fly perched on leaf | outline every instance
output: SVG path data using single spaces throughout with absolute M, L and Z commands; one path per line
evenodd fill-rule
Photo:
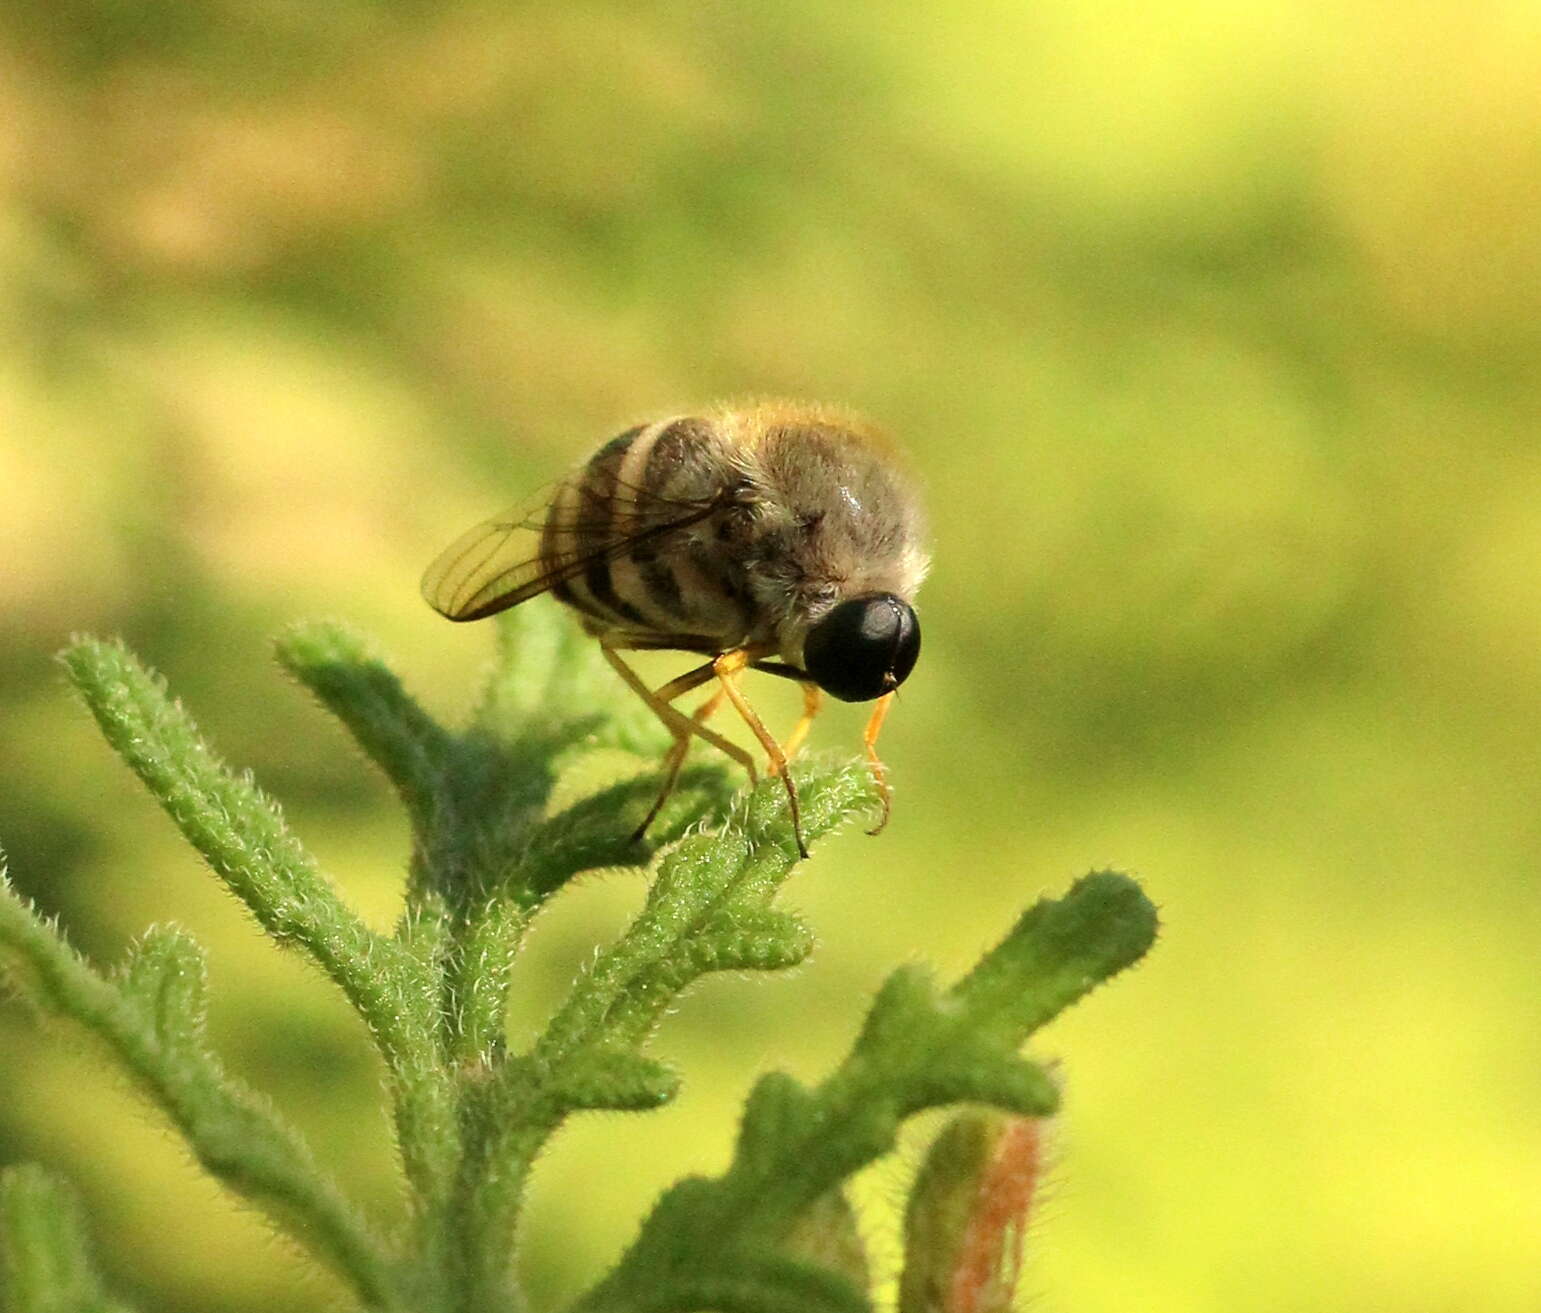
M 824 407 L 770 402 L 637 426 L 615 438 L 534 502 L 472 528 L 439 555 L 421 584 L 426 601 L 451 621 L 479 620 L 547 592 L 577 611 L 615 669 L 676 739 L 665 760 L 663 788 L 636 835 L 644 834 L 674 787 L 692 738 L 704 739 L 757 775 L 752 755 L 707 727 L 725 699 L 742 716 L 785 785 L 799 852 L 807 857 L 795 787 L 786 765 L 807 734 L 825 692 L 848 702 L 876 701 L 863 740 L 882 803 L 880 830 L 890 814 L 890 793 L 875 743 L 895 692 L 914 667 L 920 649 L 920 628 L 912 601 L 928 567 L 919 498 L 899 468 L 892 445 L 866 423 Z M 804 712 L 784 744 L 771 735 L 738 686 L 748 667 L 796 680 L 804 690 Z M 653 691 L 618 654 L 639 649 L 681 650 L 705 655 L 705 662 Z M 717 686 L 692 716 L 675 707 L 675 699 L 715 680 Z

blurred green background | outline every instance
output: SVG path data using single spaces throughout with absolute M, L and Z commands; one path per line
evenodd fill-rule
M 0 14 L 0 827 L 14 879 L 101 961 L 151 920 L 180 920 L 212 947 L 215 1033 L 235 1071 L 270 1092 L 381 1216 L 400 1207 L 371 1053 L 330 988 L 270 948 L 189 854 L 69 698 L 50 657 L 71 631 L 119 632 L 167 675 L 228 760 L 252 767 L 352 898 L 388 926 L 404 861 L 405 825 L 343 735 L 270 665 L 268 636 L 294 618 L 336 615 L 380 636 L 430 707 L 458 715 L 490 654 L 490 628 L 446 626 L 416 596 L 420 568 L 467 524 L 523 496 L 631 422 L 746 393 L 799 395 L 856 405 L 897 432 L 929 494 L 937 566 L 923 594 L 926 654 L 884 736 L 898 798 L 889 832 L 827 841 L 789 889 L 824 937 L 814 964 L 789 978 L 711 983 L 669 1021 L 656 1048 L 686 1069 L 686 1093 L 662 1114 L 580 1120 L 541 1164 L 521 1261 L 540 1309 L 594 1280 L 667 1180 L 724 1164 L 737 1107 L 753 1075 L 774 1064 L 815 1079 L 847 1044 L 870 992 L 894 962 L 924 956 L 954 975 L 1033 897 L 1098 864 L 1138 871 L 1168 923 L 1154 958 L 1045 1033 L 1068 1082 L 1057 1179 L 1029 1264 L 1036 1309 L 1530 1311 L 1541 1305 L 1541 896 L 1541 596 L 1541 9 L 1533 3 L 1158 4 L 512 4 L 270 0 L 10 0 Z M 53 1163 L 85 1190 L 113 1282 L 148 1310 L 312 1310 L 338 1297 L 183 1160 L 168 1132 L 80 1047 L 0 1004 L 0 1157 Z M 522 965 L 514 1027 L 522 1033 L 641 895 L 635 875 L 590 879 L 549 914 Z M 903 1160 L 862 1182 L 879 1270 L 892 1275 Z M 822 719 L 815 743 L 856 747 L 862 710 Z

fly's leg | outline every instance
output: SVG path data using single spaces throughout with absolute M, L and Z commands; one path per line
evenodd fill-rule
M 821 708 L 823 700 L 822 690 L 813 683 L 803 682 L 801 686 L 804 700 L 804 709 L 802 715 L 785 743 L 781 747 L 782 755 L 787 761 L 791 760 L 807 736 L 813 720 Z
M 716 695 L 692 719 L 670 704 L 673 699 L 708 682 L 716 675 L 715 663 L 707 663 L 665 684 L 657 692 L 651 691 L 613 648 L 602 643 L 600 651 L 632 691 L 644 701 L 674 737 L 675 742 L 665 760 L 666 784 L 634 838 L 640 839 L 656 817 L 673 789 L 692 737 L 699 737 L 743 765 L 753 786 L 758 777 L 753 758 L 747 751 L 705 727 L 703 722 L 715 709 L 718 699 Z
M 687 755 L 691 739 L 691 735 L 679 735 L 666 756 L 663 764 L 664 780 L 657 798 L 644 819 L 632 834 L 633 841 L 640 841 L 644 836 L 673 792 Z M 701 726 L 719 707 L 725 695 L 720 689 L 708 698 L 694 713 L 692 720 L 696 726 Z M 660 697 L 664 694 L 664 690 L 659 690 Z M 750 768 L 752 779 L 753 771 L 751 762 Z
M 889 821 L 891 810 L 891 793 L 887 780 L 887 770 L 876 752 L 876 741 L 894 697 L 891 691 L 877 700 L 863 736 L 863 742 L 868 763 L 879 794 L 881 814 L 877 825 L 866 833 L 873 835 L 879 834 Z
M 770 763 L 769 774 L 781 776 L 787 794 L 795 838 L 800 856 L 806 859 L 809 855 L 802 829 L 797 792 L 787 768 L 786 756 L 737 687 L 737 679 L 753 657 L 747 649 L 737 649 L 720 656 L 711 664 L 723 691 L 765 750 Z
M 671 705 L 669 700 L 705 683 L 716 673 L 712 663 L 696 669 L 665 685 L 655 694 L 621 658 L 615 649 L 601 644 L 601 650 L 607 660 L 628 685 L 647 705 L 676 738 L 698 736 L 741 764 L 749 774 L 751 784 L 756 783 L 758 777 L 752 756 L 744 749 L 701 725 Z

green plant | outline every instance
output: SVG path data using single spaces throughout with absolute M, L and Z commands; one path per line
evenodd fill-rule
M 653 798 L 657 775 L 649 768 L 559 811 L 548 808 L 556 780 L 597 747 L 625 747 L 655 758 L 661 738 L 640 708 L 606 704 L 607 676 L 574 628 L 518 611 L 500 627 L 500 657 L 467 729 L 453 733 L 430 720 L 366 643 L 335 625 L 299 627 L 279 639 L 278 660 L 340 718 L 399 793 L 415 835 L 403 915 L 393 936 L 371 931 L 343 902 L 260 789 L 218 761 L 159 680 L 119 644 L 85 639 L 66 650 L 62 662 L 105 735 L 228 888 L 276 941 L 309 957 L 348 996 L 384 1058 L 411 1215 L 390 1232 L 365 1219 L 268 1103 L 230 1077 L 204 1039 L 205 963 L 201 947 L 176 927 L 150 928 L 110 973 L 91 967 L 1 879 L 0 948 L 19 985 L 49 1009 L 93 1031 L 177 1128 L 200 1164 L 346 1281 L 363 1308 L 431 1313 L 504 1313 L 525 1307 L 510 1260 L 527 1177 L 539 1150 L 570 1115 L 589 1109 L 650 1110 L 673 1097 L 679 1077 L 645 1050 L 663 1014 L 679 994 L 707 972 L 787 968 L 810 953 L 813 932 L 774 898 L 799 856 L 776 781 L 734 798 L 719 767 L 690 770 L 642 846 L 628 837 Z M 902 1120 L 924 1109 L 969 1102 L 1036 1119 L 1055 1111 L 1055 1084 L 1018 1050 L 1034 1029 L 1146 950 L 1156 932 L 1153 908 L 1128 878 L 1105 871 L 1082 878 L 1064 899 L 1037 903 L 963 981 L 943 990 L 918 966 L 894 971 L 875 1000 L 848 1057 L 816 1088 L 769 1074 L 750 1093 L 733 1162 L 720 1178 L 683 1180 L 666 1192 L 617 1266 L 576 1303 L 574 1313 L 838 1311 L 869 1308 L 860 1247 L 840 1185 L 891 1147 Z M 649 894 L 631 926 L 594 958 L 528 1051 L 510 1051 L 503 1027 L 511 963 L 541 906 L 581 870 L 652 862 Z M 67 1189 L 35 1167 L 11 1168 L 0 1188 L 0 1268 L 15 1311 L 116 1309 L 90 1274 L 78 1212 Z M 816 839 L 874 803 L 862 765 L 813 761 L 798 768 L 806 834 Z

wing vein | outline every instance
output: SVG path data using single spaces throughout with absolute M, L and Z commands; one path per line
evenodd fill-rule
M 593 563 L 607 562 L 640 545 L 652 545 L 656 551 L 672 535 L 699 524 L 727 504 L 727 495 L 706 499 L 670 498 L 624 483 L 626 516 L 615 516 L 615 503 L 581 483 L 586 471 L 580 471 L 521 507 L 485 521 L 457 539 L 428 568 L 421 583 L 423 598 L 445 617 L 459 622 L 480 619 L 519 604 L 585 572 Z M 559 519 L 556 509 L 573 484 L 578 479 L 572 512 Z M 557 551 L 541 551 L 542 542 L 553 544 L 575 539 Z

